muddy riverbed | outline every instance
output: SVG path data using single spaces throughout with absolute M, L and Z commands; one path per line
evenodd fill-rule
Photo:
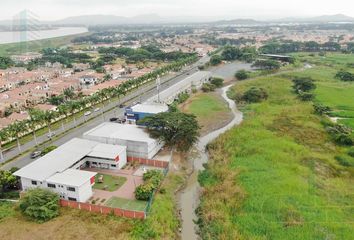
M 195 213 L 195 210 L 199 204 L 199 197 L 201 188 L 197 180 L 198 172 L 203 170 L 203 164 L 208 161 L 208 155 L 205 150 L 206 145 L 210 142 L 216 138 L 221 134 L 225 132 L 234 126 L 240 124 L 242 121 L 243 116 L 241 112 L 237 110 L 235 102 L 227 97 L 227 91 L 232 86 L 228 86 L 221 89 L 221 94 L 222 96 L 228 104 L 231 111 L 233 115 L 233 119 L 225 126 L 217 130 L 211 132 L 204 136 L 200 138 L 198 143 L 196 147 L 197 154 L 193 153 L 190 160 L 192 167 L 192 173 L 188 179 L 185 187 L 179 195 L 179 205 L 182 223 L 181 238 L 187 240 L 195 240 L 199 238 L 197 234 L 197 226 L 194 222 L 198 219 Z

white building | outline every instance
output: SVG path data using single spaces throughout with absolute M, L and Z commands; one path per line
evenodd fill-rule
M 169 111 L 168 110 L 168 106 L 166 104 L 152 103 L 154 104 L 145 103 L 141 104 L 137 104 L 131 107 L 126 107 L 125 112 L 126 120 L 131 123 L 135 123 L 140 120 L 147 116 L 149 116 L 160 113 Z
M 127 161 L 126 154 L 126 147 L 114 145 L 104 144 L 90 140 L 74 138 L 51 152 L 28 165 L 15 172 L 14 175 L 21 177 L 22 190 L 26 190 L 37 187 L 46 188 L 58 193 L 62 199 L 84 202 L 88 200 L 92 195 L 92 187 L 96 173 L 82 170 L 79 169 L 94 167 L 113 169 L 119 169 L 125 165 Z
M 135 125 L 113 123 L 109 122 L 105 122 L 87 132 L 83 134 L 83 138 L 108 144 L 112 144 L 119 145 L 127 147 L 127 155 L 130 157 L 135 157 L 148 159 L 152 159 L 156 154 L 162 147 L 163 143 L 160 141 L 150 137 L 145 128 Z

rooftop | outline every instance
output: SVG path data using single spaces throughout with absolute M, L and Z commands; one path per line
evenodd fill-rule
M 155 114 L 168 111 L 168 106 L 165 104 L 151 104 L 146 103 L 142 104 L 139 104 L 135 105 L 130 108 L 133 112 L 139 112 L 150 113 Z
M 42 181 L 47 179 L 57 173 L 62 173 L 76 163 L 82 159 L 86 156 L 90 155 L 91 153 L 102 158 L 107 158 L 111 156 L 115 153 L 118 153 L 112 158 L 114 158 L 125 148 L 116 145 L 104 144 L 97 142 L 84 139 L 74 138 L 59 147 L 51 152 L 47 154 L 35 161 L 15 172 L 14 175 L 35 180 Z M 106 151 L 108 152 L 101 152 Z
M 145 131 L 145 128 L 140 126 L 135 125 L 123 124 L 113 123 L 109 122 L 105 122 L 87 132 L 82 135 L 84 136 L 99 137 L 117 139 L 126 140 L 130 141 L 145 142 L 149 144 L 155 142 L 156 140 L 150 137 L 147 131 Z
M 68 169 L 61 173 L 58 173 L 47 179 L 46 181 L 50 183 L 61 184 L 76 187 L 78 187 L 82 185 L 88 181 L 98 173 L 86 171 L 73 169 Z

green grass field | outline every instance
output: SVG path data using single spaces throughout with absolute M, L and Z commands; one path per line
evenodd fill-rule
M 212 93 L 199 93 L 191 97 L 187 102 L 187 103 L 182 106 L 182 111 L 193 114 L 196 116 L 199 123 L 202 127 L 201 134 L 203 134 L 213 130 L 213 129 L 217 129 L 227 124 L 227 122 L 231 120 L 231 114 L 228 107 L 227 103 L 216 93 L 210 92 Z
M 97 189 L 104 190 L 112 192 L 117 190 L 118 189 L 125 183 L 127 179 L 125 177 L 115 176 L 104 174 L 98 173 L 95 178 L 95 183 L 93 186 L 94 189 Z M 103 176 L 103 182 L 101 183 L 99 182 L 99 178 L 102 174 Z
M 113 197 L 109 199 L 105 205 L 114 208 L 120 208 L 128 210 L 143 211 L 144 211 L 147 205 L 147 202 L 145 201 L 133 200 L 120 198 L 116 197 Z
M 354 239 L 354 207 L 354 183 L 353 179 L 354 168 L 343 166 L 338 160 L 338 156 L 352 157 L 346 154 L 348 148 L 340 147 L 331 142 L 321 122 L 321 117 L 314 115 L 312 103 L 299 101 L 292 92 L 290 79 L 283 76 L 271 76 L 242 81 L 234 86 L 236 92 L 243 92 L 251 86 L 264 87 L 270 96 L 266 102 L 248 105 L 241 109 L 245 114 L 245 118 L 242 124 L 219 137 L 210 147 L 210 161 L 206 170 L 199 175 L 199 180 L 204 187 L 198 214 L 200 218 L 199 223 L 203 239 L 269 239 L 273 240 L 294 239 Z M 344 98 L 342 105 L 352 105 L 350 98 Z M 312 72 L 319 75 L 329 73 Z M 307 74 L 310 72 L 303 72 L 298 74 Z M 321 87 L 316 91 L 321 91 Z

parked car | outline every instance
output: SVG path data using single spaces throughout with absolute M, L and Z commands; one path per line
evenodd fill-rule
M 94 112 L 96 112 L 100 111 L 100 108 L 96 108 L 95 107 Z
M 119 107 L 120 108 L 124 108 L 126 106 L 123 104 L 119 104 L 118 108 Z
M 112 122 L 115 122 L 119 119 L 115 117 L 114 117 L 109 119 L 111 123 Z
M 52 133 L 48 133 L 47 136 L 49 138 L 51 138 L 55 136 L 57 134 L 54 132 L 50 132 Z
M 119 118 L 115 121 L 118 123 L 125 123 L 126 121 L 125 117 L 124 119 L 119 119 Z
M 87 116 L 91 115 L 91 111 L 88 111 L 84 113 L 84 116 Z
M 43 151 L 38 151 L 40 150 L 36 151 L 35 151 L 31 153 L 30 157 L 33 159 L 37 158 L 37 157 L 41 156 L 42 152 Z

